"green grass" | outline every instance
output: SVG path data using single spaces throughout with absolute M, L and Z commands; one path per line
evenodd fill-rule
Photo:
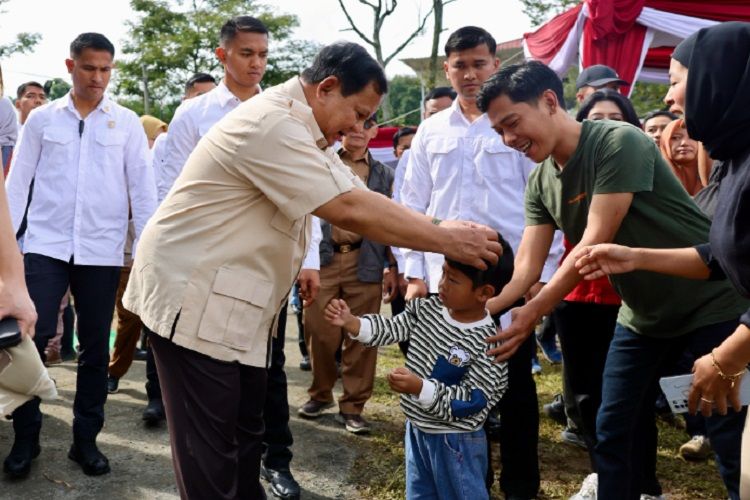
M 394 367 L 403 366 L 403 359 L 396 345 L 380 349 L 373 397 L 368 403 L 366 410 L 368 417 L 376 424 L 373 435 L 366 439 L 352 437 L 352 443 L 362 450 L 357 459 L 350 480 L 359 488 L 363 497 L 379 500 L 400 499 L 404 497 L 404 464 L 403 431 L 404 419 L 398 404 L 398 396 L 390 391 L 384 376 Z M 659 422 L 659 443 L 657 472 L 665 492 L 673 500 L 720 499 L 727 497 L 713 459 L 703 463 L 684 462 L 677 454 L 678 447 L 688 438 L 685 432 Z M 561 426 L 541 414 L 539 444 L 540 465 L 542 481 L 540 499 L 552 499 L 567 498 L 577 491 L 583 478 L 590 472 L 587 452 L 561 442 L 560 437 Z M 541 405 L 550 401 L 555 393 L 559 392 L 562 384 L 560 367 L 543 363 L 543 373 L 536 378 L 541 413 Z M 498 448 L 495 442 L 493 452 L 493 466 L 499 469 Z M 493 489 L 493 498 L 502 498 L 496 483 Z

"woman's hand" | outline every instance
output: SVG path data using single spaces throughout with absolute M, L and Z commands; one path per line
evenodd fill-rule
M 636 266 L 637 253 L 635 249 L 619 245 L 611 244 L 597 244 L 599 245 L 588 246 L 581 249 L 575 255 L 576 260 L 575 265 L 579 272 L 587 280 L 593 280 L 609 274 L 617 274 L 630 272 L 634 270 Z
M 739 395 L 740 386 L 742 382 L 742 375 L 736 380 L 733 387 L 731 382 L 723 379 L 713 363 L 712 355 L 708 354 L 695 361 L 693 368 L 694 377 L 688 399 L 688 408 L 690 413 L 695 414 L 698 410 L 705 417 L 709 417 L 714 409 L 721 415 L 725 415 L 730 405 L 736 412 L 741 410 Z M 722 371 L 731 367 L 734 371 L 729 373 L 734 374 L 742 371 L 742 363 L 731 363 L 727 358 L 721 361 L 717 358 Z
M 34 304 L 29 295 L 26 286 L 24 282 L 13 283 L 0 281 L 0 319 L 11 317 L 15 318 L 18 322 L 23 335 L 33 338 L 35 333 L 35 326 L 37 319 L 37 314 Z

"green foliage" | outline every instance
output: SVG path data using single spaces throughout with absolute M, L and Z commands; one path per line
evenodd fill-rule
M 523 7 L 523 12 L 530 18 L 532 26 L 537 27 L 555 16 L 578 4 L 582 0 L 521 0 Z
M 45 92 L 47 95 L 48 100 L 52 101 L 61 97 L 68 93 L 71 88 L 71 86 L 68 82 L 61 78 L 54 78 L 54 79 L 46 81 L 44 85 Z
M 665 109 L 667 108 L 663 100 L 668 90 L 669 86 L 665 84 L 658 84 L 638 82 L 635 87 L 631 95 L 631 100 L 637 112 L 639 117 L 643 117 L 647 113 L 651 111 Z
M 231 17 L 250 14 L 262 20 L 270 31 L 270 40 L 268 68 L 262 84 L 267 87 L 282 82 L 297 73 L 308 64 L 319 48 L 315 43 L 299 40 L 289 40 L 293 30 L 298 24 L 297 16 L 287 14 L 277 14 L 269 7 L 250 0 L 131 0 L 131 7 L 138 16 L 137 21 L 128 21 L 129 30 L 128 37 L 123 46 L 126 61 L 118 63 L 117 92 L 123 96 L 142 96 L 144 73 L 148 81 L 149 94 L 156 107 L 167 110 L 181 98 L 185 81 L 195 72 L 208 72 L 218 78 L 222 76 L 223 70 L 214 52 L 218 45 L 221 26 Z
M 394 118 L 409 113 L 411 113 L 388 125 L 393 126 L 418 125 L 420 121 L 421 97 L 421 88 L 419 78 L 412 76 L 399 76 L 394 77 L 389 83 L 389 93 Z
M 15 53 L 20 53 L 22 54 L 31 52 L 41 39 L 42 37 L 40 33 L 33 33 L 23 32 L 16 35 L 16 39 L 12 42 L 6 44 L 0 45 L 0 59 L 3 59 Z M 0 0 L 0 6 L 8 2 L 8 0 Z M 0 13 L 4 13 L 4 10 L 0 10 Z

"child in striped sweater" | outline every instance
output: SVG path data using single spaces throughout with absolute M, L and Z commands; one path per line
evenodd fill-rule
M 489 346 L 484 339 L 495 334 L 495 326 L 485 307 L 487 300 L 499 293 L 512 276 L 513 255 L 508 243 L 501 239 L 503 254 L 498 263 L 483 271 L 449 260 L 445 262 L 438 295 L 408 302 L 405 311 L 392 319 L 377 315 L 353 316 L 344 300 L 333 299 L 326 308 L 326 319 L 335 325 L 346 329 L 354 339 L 372 346 L 386 345 L 409 340 L 410 346 L 405 367 L 395 369 L 387 376 L 390 387 L 401 394 L 401 406 L 407 418 L 405 441 L 407 498 L 474 499 L 488 499 L 485 483 L 489 457 L 483 424 L 489 411 L 498 403 L 507 386 L 507 363 L 496 363 L 485 354 Z

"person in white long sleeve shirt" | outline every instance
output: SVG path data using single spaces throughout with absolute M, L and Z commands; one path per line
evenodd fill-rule
M 27 206 L 30 182 L 34 179 L 34 191 L 29 205 L 24 245 L 26 282 L 39 316 L 34 340 L 42 358 L 47 340 L 54 335 L 60 301 L 70 285 L 78 314 L 78 337 L 81 349 L 74 406 L 73 443 L 68 456 L 79 464 L 87 475 L 100 475 L 109 472 L 109 461 L 96 447 L 96 438 L 103 425 L 110 328 L 131 207 L 137 238 L 156 207 L 156 191 L 152 171 L 149 164 L 146 136 L 136 114 L 110 100 L 105 93 L 113 67 L 114 47 L 105 36 L 95 33 L 83 33 L 72 42 L 66 65 L 73 81 L 73 89 L 65 96 L 30 114 L 15 153 L 6 185 L 14 230 L 18 230 Z M 18 408 L 13 414 L 15 441 L 11 452 L 4 462 L 4 471 L 15 478 L 28 475 L 32 459 L 39 454 L 39 435 L 42 417 L 37 398 Z
M 220 45 L 216 50 L 216 55 L 224 67 L 225 76 L 215 89 L 192 99 L 187 99 L 178 107 L 170 124 L 165 156 L 158 181 L 159 201 L 164 199 L 182 170 L 188 158 L 201 138 L 205 135 L 212 126 L 240 104 L 260 92 L 260 84 L 266 69 L 268 50 L 268 31 L 261 21 L 249 16 L 238 16 L 226 22 L 221 30 Z
M 520 153 L 504 145 L 487 118 L 476 106 L 476 97 L 482 84 L 499 67 L 500 61 L 495 57 L 496 45 L 492 36 L 480 27 L 463 27 L 451 34 L 445 46 L 446 58 L 444 68 L 447 78 L 458 95 L 451 107 L 435 114 L 421 124 L 413 141 L 401 191 L 401 202 L 408 207 L 439 219 L 466 219 L 487 225 L 500 232 L 516 253 L 524 227 L 524 193 L 529 174 L 535 165 Z M 535 384 L 531 375 L 531 359 L 536 349 L 532 340 L 509 361 L 509 390 L 499 407 L 502 423 L 500 433 L 502 464 L 500 486 L 507 497 L 534 498 L 538 495 L 539 477 L 537 449 L 538 435 L 538 410 Z M 442 274 L 443 256 L 438 254 L 424 253 L 405 249 L 405 273 L 409 281 L 407 300 L 436 292 Z M 541 281 L 552 275 L 562 254 L 562 246 L 559 240 L 554 252 L 549 256 Z

